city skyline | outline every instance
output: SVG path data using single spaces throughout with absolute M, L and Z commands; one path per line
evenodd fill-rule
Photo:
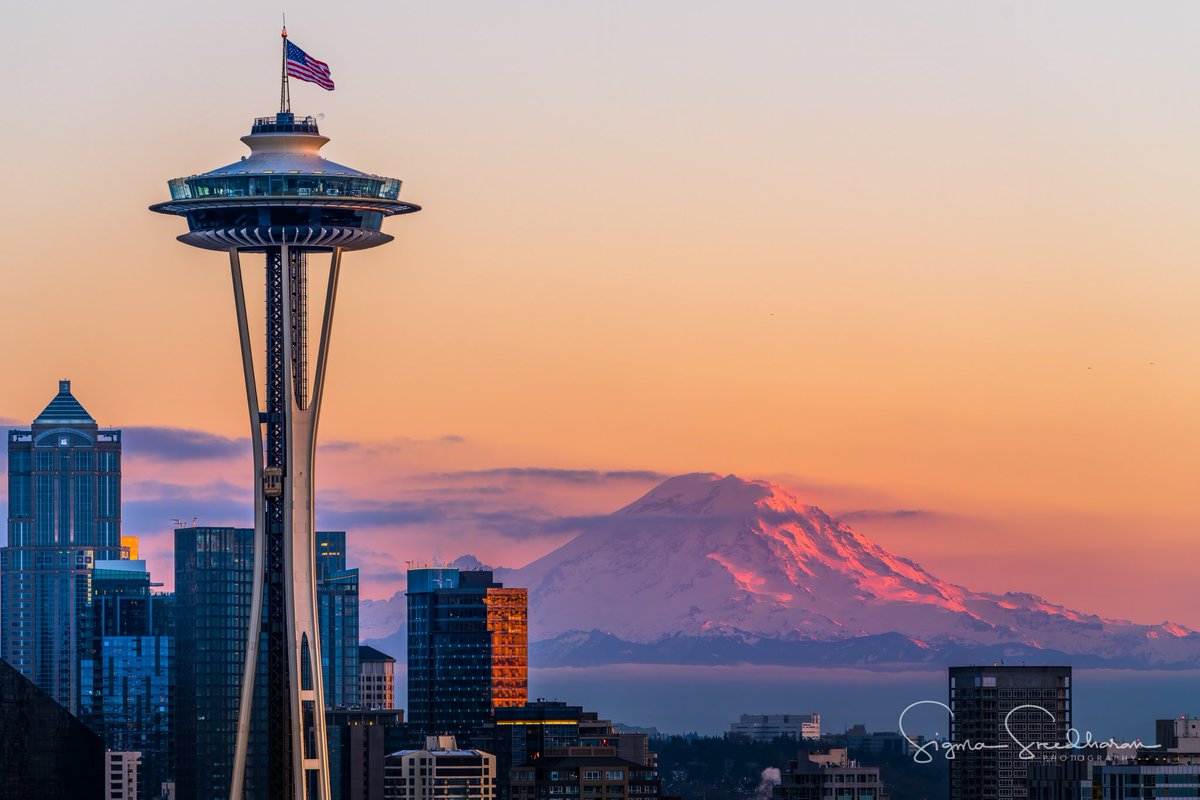
M 334 158 L 406 176 L 406 195 L 438 212 L 416 216 L 390 254 L 363 253 L 346 284 L 323 439 L 318 526 L 350 530 L 361 546 L 363 597 L 389 597 L 406 560 L 449 560 L 470 551 L 488 563 L 516 567 L 571 537 L 569 518 L 615 511 L 670 474 L 707 470 L 778 479 L 951 581 L 989 590 L 1025 589 L 1099 614 L 1200 626 L 1186 589 L 1186 559 L 1162 559 L 1161 548 L 1184 547 L 1198 520 L 1188 498 L 1197 463 L 1194 296 L 1191 151 L 1200 123 L 1189 89 L 1197 11 L 1171 4 L 1152 17 L 1126 8 L 935 8 L 928 13 L 758 5 L 752 13 L 723 13 L 716 6 L 566 10 L 533 3 L 492 10 L 356 8 L 382 23 L 369 48 L 346 15 L 311 4 L 292 10 L 293 36 L 335 68 L 337 92 L 304 87 L 292 97 L 298 113 L 324 113 Z M 22 9 L 17 29 L 48 31 L 76 50 L 138 53 L 105 61 L 115 73 L 83 95 L 52 55 L 15 40 L 12 57 L 43 80 L 7 85 L 10 175 L 28 190 L 0 201 L 17 237 L 4 280 L 15 297 L 53 288 L 58 324 L 40 327 L 41 303 L 19 304 L 0 324 L 6 347 L 1 421 L 20 428 L 44 406 L 55 381 L 67 377 L 102 426 L 126 430 L 126 532 L 140 536 L 153 573 L 166 575 L 172 516 L 240 526 L 251 522 L 226 283 L 200 253 L 183 252 L 168 221 L 142 218 L 145 205 L 161 198 L 161 178 L 234 159 L 245 115 L 273 109 L 275 21 L 218 4 L 207 18 L 183 21 L 146 6 L 136 32 L 82 5 L 68 31 L 42 9 Z M 43 250 L 58 182 L 39 178 L 51 151 L 59 167 L 108 194 L 78 222 L 80 235 Z M 220 59 L 177 58 L 184 24 L 191 42 L 220 31 L 232 43 Z M 371 278 L 395 309 L 386 327 L 355 316 L 381 299 L 364 288 Z M 384 348 L 398 353 L 394 378 L 373 378 L 368 363 Z M 100 119 L 83 147 L 65 116 Z M 176 116 L 181 78 L 203 111 Z M 363 400 L 383 397 L 386 415 L 361 414 Z M 174 63 L 169 82 L 148 70 L 153 59 Z M 446 529 L 464 530 L 461 548 L 437 542 Z M 176 341 L 189 342 L 186 360 L 168 357 Z

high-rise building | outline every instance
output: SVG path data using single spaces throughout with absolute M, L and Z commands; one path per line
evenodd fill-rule
M 994 746 L 1011 742 L 1010 730 L 1026 742 L 1065 744 L 1071 725 L 1071 668 L 1064 666 L 972 666 L 949 668 L 949 704 L 953 712 L 950 722 L 950 743 L 955 744 L 973 743 Z M 951 800 L 995 800 L 1029 797 L 1029 760 L 1020 758 L 1020 747 L 993 747 L 984 749 L 964 748 L 949 760 Z
M 98 736 L 4 660 L 0 660 L 0 798 L 20 798 L 24 800 L 101 800 L 104 796 L 105 766 L 103 741 Z
M 385 756 L 403 749 L 410 741 L 404 722 L 404 711 L 399 709 L 330 709 L 327 714 L 330 748 L 331 800 L 384 800 Z
M 824 800 L 831 797 L 840 800 L 886 800 L 887 796 L 878 767 L 861 766 L 849 759 L 847 749 L 835 748 L 822 753 L 801 752 L 795 760 L 790 761 L 787 770 L 781 772 L 781 781 L 773 790 L 774 800 Z
M 327 708 L 360 706 L 359 629 L 359 570 L 346 568 L 346 533 L 342 531 L 317 533 L 315 562 L 317 582 L 318 622 L 321 638 L 322 673 L 325 685 L 325 701 Z
M 395 658 L 372 647 L 360 644 L 359 649 L 360 679 L 359 703 L 362 707 L 370 709 L 390 709 L 395 707 L 395 683 L 394 672 Z
M 491 754 L 480 750 L 459 748 L 454 736 L 429 736 L 423 749 L 404 750 L 389 755 L 386 760 L 385 795 L 386 800 L 490 800 L 494 797 L 496 780 L 495 759 Z
M 141 753 L 139 765 L 141 800 L 156 800 L 162 783 L 173 779 L 174 655 L 173 595 L 152 594 L 150 576 L 144 561 L 138 560 L 96 561 L 93 576 L 92 610 L 94 639 L 83 673 L 85 680 L 82 719 L 103 738 L 109 751 Z
M 498 708 L 523 705 L 527 698 L 527 601 L 525 588 L 506 588 L 494 581 L 491 571 L 471 571 L 452 568 L 421 568 L 408 571 L 408 717 L 413 730 L 423 735 L 451 735 L 465 739 L 477 734 Z
M 249 621 L 254 559 L 254 529 L 209 527 L 188 527 L 175 530 L 176 664 L 175 786 L 179 800 L 228 800 L 232 782 L 243 664 L 246 645 L 245 632 Z M 260 776 L 252 770 L 247 782 Z
M 729 734 L 747 737 L 756 742 L 769 742 L 782 737 L 792 738 L 798 741 L 821 739 L 821 718 L 819 714 L 766 714 L 762 715 L 742 714 L 739 722 L 731 723 Z
M 174 701 L 177 714 L 175 785 L 180 800 L 228 800 L 233 775 L 245 644 L 254 572 L 253 529 L 189 527 L 175 530 L 176 586 L 176 638 L 177 684 Z M 317 574 L 322 657 L 330 659 L 323 673 L 327 696 L 346 701 L 338 705 L 357 705 L 359 688 L 358 647 L 358 571 L 345 569 L 345 534 L 341 532 L 318 533 L 319 554 L 314 563 Z M 248 745 L 251 755 L 245 782 L 246 798 L 258 798 L 266 789 L 267 714 L 254 715 Z M 255 695 L 256 709 L 267 702 L 267 648 L 260 648 Z M 332 741 L 330 751 L 340 742 Z
M 97 560 L 120 558 L 121 431 L 102 429 L 71 393 L 70 381 L 62 380 L 57 395 L 27 429 L 8 432 L 8 546 L 0 549 L 0 656 L 73 714 L 80 714 L 82 661 L 93 639 L 89 609 L 92 570 Z

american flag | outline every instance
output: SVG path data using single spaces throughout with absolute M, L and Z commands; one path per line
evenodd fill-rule
M 334 86 L 329 68 L 327 64 L 311 57 L 289 40 L 286 45 L 286 64 L 288 76 L 314 83 L 327 90 L 333 90 Z

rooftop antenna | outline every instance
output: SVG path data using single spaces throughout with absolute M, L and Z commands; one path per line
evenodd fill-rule
M 290 89 L 287 71 L 287 43 L 286 15 L 284 12 L 283 16 L 282 39 L 281 85 L 281 92 L 280 113 L 290 113 Z

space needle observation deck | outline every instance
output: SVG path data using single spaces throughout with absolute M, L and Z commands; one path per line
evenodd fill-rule
M 240 138 L 252 152 L 238 162 L 203 173 L 169 180 L 171 200 L 150 206 L 153 211 L 187 217 L 189 232 L 177 238 L 189 245 L 215 250 L 261 251 L 287 243 L 308 250 L 360 250 L 389 242 L 393 237 L 380 231 L 384 217 L 418 211 L 420 206 L 398 200 L 401 180 L 362 172 L 323 158 L 318 151 L 330 140 L 320 134 L 314 117 L 298 117 L 288 111 L 255 120 L 249 135 Z

